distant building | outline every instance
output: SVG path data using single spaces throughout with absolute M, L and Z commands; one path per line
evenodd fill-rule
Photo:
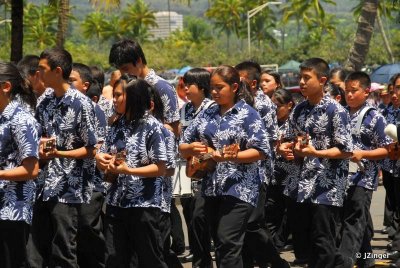
M 176 30 L 183 30 L 183 15 L 177 13 L 172 11 L 171 12 L 165 11 L 160 11 L 162 12 L 158 12 L 154 13 L 158 27 L 159 28 L 152 28 L 149 30 L 152 35 L 153 33 L 153 39 L 157 39 L 159 38 L 163 39 L 169 37 L 170 33 Z

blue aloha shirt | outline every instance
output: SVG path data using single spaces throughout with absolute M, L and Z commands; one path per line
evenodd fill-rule
M 101 95 L 97 104 L 103 111 L 106 117 L 106 122 L 108 122 L 108 119 L 114 114 L 114 110 L 113 101 L 111 100 L 106 99 L 103 95 Z
M 329 96 L 325 95 L 317 105 L 313 106 L 307 100 L 302 102 L 295 107 L 289 119 L 289 135 L 292 137 L 308 133 L 310 138 L 310 144 L 314 146 L 317 150 L 323 150 L 335 147 L 344 152 L 353 152 L 353 147 L 350 130 L 350 120 L 349 115 L 345 108 L 338 103 Z M 317 204 L 329 205 L 341 207 L 343 204 L 347 183 L 348 167 L 349 160 L 320 158 L 314 157 L 305 157 L 301 169 L 301 174 L 297 184 L 293 181 L 287 184 L 285 192 L 289 192 L 294 193 L 293 185 L 297 185 L 297 202 L 309 202 Z
M 46 88 L 44 92 L 37 98 L 36 106 L 36 110 L 38 108 L 40 104 L 46 96 L 54 94 L 52 93 L 55 91 L 51 88 Z
M 373 150 L 379 148 L 385 147 L 393 141 L 383 132 L 386 126 L 386 120 L 375 108 L 368 104 L 364 104 L 356 113 L 350 115 L 351 123 L 351 129 L 355 130 L 357 125 L 358 117 L 364 107 L 369 107 L 373 110 L 369 110 L 365 115 L 361 125 L 360 134 L 352 133 L 352 139 L 354 147 L 354 150 Z M 358 186 L 363 187 L 369 190 L 376 190 L 378 186 L 378 182 L 377 178 L 378 176 L 379 162 L 377 161 L 362 159 L 361 161 L 364 166 L 364 172 L 359 171 L 354 174 L 349 174 L 349 186 Z
M 129 167 L 134 168 L 145 166 L 162 161 L 168 162 L 165 139 L 159 123 L 153 116 L 147 114 L 136 127 L 131 124 L 127 123 L 125 117 L 123 116 L 111 125 L 110 131 L 104 147 L 105 152 L 117 152 L 123 150 L 127 150 L 126 162 Z M 116 182 L 112 183 L 107 193 L 106 201 L 107 205 L 123 208 L 140 207 L 152 207 L 161 208 L 163 186 L 162 188 L 163 177 L 156 177 L 152 178 L 148 177 L 142 178 L 138 176 L 131 175 L 119 174 Z
M 154 70 L 150 69 L 148 74 L 143 79 L 156 89 L 160 96 L 163 103 L 164 111 L 164 122 L 168 124 L 179 121 L 180 116 L 179 115 L 179 111 L 178 100 L 176 92 L 173 86 L 165 80 L 156 74 Z
M 95 119 L 95 126 L 96 134 L 98 139 L 98 143 L 101 143 L 101 147 L 104 144 L 108 130 L 108 126 L 105 112 L 103 110 L 98 104 L 94 103 L 91 103 L 94 105 Z M 106 190 L 107 184 L 103 179 L 104 174 L 97 167 L 95 168 L 94 183 L 94 191 L 97 192 L 102 192 L 100 193 L 106 194 Z
M 25 111 L 18 102 L 13 101 L 8 104 L 0 115 L 0 169 L 5 170 L 16 168 L 22 164 L 23 160 L 29 157 L 34 157 L 39 159 L 39 151 L 40 129 L 39 125 L 32 115 Z M 32 220 L 32 208 L 35 200 L 36 188 L 35 180 L 21 181 L 0 180 L 0 220 L 23 221 L 31 225 Z
M 276 110 L 276 106 L 268 96 L 260 89 L 258 89 L 254 98 L 254 107 L 259 113 L 265 126 L 269 143 L 271 148 L 273 148 L 275 143 L 278 139 L 278 135 L 279 131 L 278 126 Z M 259 170 L 264 177 L 263 181 L 268 184 L 271 183 L 271 179 L 273 176 L 275 152 L 271 150 L 271 158 L 261 161 L 260 162 L 261 169 Z
M 229 145 L 239 143 L 241 151 L 252 148 L 262 152 L 268 159 L 271 155 L 270 148 L 264 125 L 257 111 L 248 105 L 243 100 L 239 100 L 231 109 L 221 116 L 219 106 L 215 105 L 201 112 L 185 131 L 181 139 L 181 143 L 190 143 L 198 141 L 214 149 L 222 149 L 224 145 Z M 202 181 L 202 192 L 204 196 L 222 196 L 227 195 L 235 197 L 256 207 L 259 193 L 259 188 L 263 178 L 260 176 L 259 165 L 259 161 L 251 163 L 245 164 L 240 164 L 232 162 L 221 162 L 217 163 L 216 170 L 212 173 L 207 175 Z
M 197 111 L 192 103 L 193 102 L 188 102 L 182 107 L 181 114 L 183 113 L 183 117 L 181 115 L 180 119 L 180 120 L 182 127 L 181 133 L 183 133 L 185 130 L 190 124 L 193 119 L 203 110 L 205 106 L 211 102 L 212 100 L 205 98 L 202 102 Z M 215 104 L 210 104 L 213 105 L 217 105 Z
M 160 122 L 160 127 L 165 139 L 167 160 L 166 165 L 166 169 L 176 169 L 176 156 L 177 152 L 176 139 L 173 133 L 168 129 Z M 163 212 L 170 213 L 172 198 L 173 187 L 172 184 L 172 176 L 164 176 L 162 182 L 162 190 L 161 211 Z
M 275 154 L 276 156 L 274 168 L 274 175 L 270 181 L 270 185 L 279 185 L 286 186 L 288 183 L 297 182 L 300 175 L 300 169 L 301 167 L 299 161 L 293 161 L 287 160 L 282 156 L 278 154 Z M 279 137 L 285 137 L 287 139 L 282 142 L 291 141 L 295 138 L 293 137 L 288 138 L 289 124 L 289 120 L 284 121 L 279 127 Z M 283 193 L 290 197 L 294 197 L 289 192 Z M 298 189 L 295 185 L 291 188 Z
M 400 160 L 391 160 L 388 158 L 386 158 L 380 162 L 381 166 L 382 169 L 390 173 L 395 177 L 400 177 Z M 382 113 L 383 115 L 386 119 L 387 124 L 392 124 L 396 125 L 397 118 L 400 116 L 400 109 L 397 109 L 393 106 L 391 105 L 384 109 Z
M 62 97 L 58 98 L 53 93 L 45 96 L 39 105 L 36 112 L 36 118 L 41 125 L 44 137 L 56 137 L 56 142 L 57 150 L 66 151 L 77 149 L 83 147 L 94 147 L 97 143 L 95 119 L 94 109 L 90 99 L 71 86 Z M 50 160 L 47 165 L 43 168 L 39 176 L 40 183 L 43 185 L 43 201 L 53 201 L 63 203 L 89 203 L 94 186 L 93 181 L 95 170 L 95 162 L 94 158 L 79 159 L 63 158 L 55 158 Z

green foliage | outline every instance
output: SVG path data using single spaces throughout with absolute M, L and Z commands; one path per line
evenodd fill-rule
M 43 4 L 39 6 L 30 3 L 25 6 L 24 11 L 24 40 L 29 43 L 38 44 L 39 49 L 43 50 L 44 48 L 54 46 L 56 42 L 57 22 L 57 7 L 52 5 L 48 6 Z

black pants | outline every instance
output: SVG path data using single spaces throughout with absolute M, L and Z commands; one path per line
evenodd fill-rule
M 308 206 L 303 203 L 298 203 L 293 199 L 287 198 L 287 209 L 288 223 L 293 237 L 293 245 L 295 258 L 301 260 L 305 260 L 310 258 L 311 252 L 311 227 L 307 221 L 303 220 L 300 221 L 299 218 L 305 217 Z
M 159 223 L 160 227 L 160 232 L 163 244 L 163 256 L 168 268 L 183 268 L 183 267 L 174 251 L 173 252 L 170 248 L 171 244 L 170 234 L 171 230 L 170 213 L 162 212 L 160 214 L 160 219 Z
M 391 226 L 396 229 L 394 234 L 392 234 L 393 241 L 392 244 L 392 249 L 395 250 L 400 251 L 400 178 L 394 178 L 393 183 L 393 191 L 395 196 L 394 199 L 395 203 L 394 208 L 395 206 L 393 218 L 393 223 Z M 390 232 L 389 235 L 390 237 Z
M 141 267 L 168 268 L 164 261 L 162 249 L 162 240 L 160 232 L 159 221 L 161 217 L 161 211 L 157 208 L 123 208 L 108 206 L 106 208 L 105 227 L 106 249 L 106 267 L 116 267 L 120 268 L 137 267 Z
M 271 235 L 273 240 L 276 247 L 280 248 L 284 246 L 286 242 L 288 235 L 287 219 L 286 214 L 286 199 L 283 193 L 285 186 L 279 185 L 268 185 L 267 188 L 267 197 L 265 207 L 265 217 L 266 225 Z
M 0 220 L 0 267 L 5 268 L 25 268 L 29 267 L 27 257 L 27 246 L 29 234 L 29 226 L 26 222 L 20 221 Z
M 202 196 L 200 190 L 193 196 L 191 205 L 192 217 L 190 224 L 191 236 L 191 247 L 193 255 L 193 259 L 192 263 L 193 267 L 207 268 L 212 267 L 212 260 L 210 252 L 211 248 L 211 237 L 205 209 L 205 198 Z
M 390 173 L 388 171 L 382 170 L 382 175 L 383 185 L 385 189 L 386 193 L 385 197 L 384 218 L 384 220 L 383 225 L 395 229 L 397 229 L 397 225 L 394 221 L 394 214 L 396 209 L 396 191 L 395 186 L 394 184 L 396 179 L 400 179 L 400 178 L 396 178 Z M 400 194 L 398 191 L 397 195 Z
M 210 227 L 210 231 L 215 243 L 216 251 L 215 249 L 217 268 L 239 268 L 243 267 L 241 254 L 245 232 L 247 227 L 247 223 L 251 212 L 251 205 L 236 198 L 231 196 L 220 196 L 216 197 L 205 197 L 205 210 Z
M 185 242 L 184 235 L 182 227 L 182 220 L 179 212 L 176 206 L 175 202 L 175 198 L 172 199 L 171 208 L 171 212 L 170 216 L 171 222 L 171 230 L 172 242 L 171 249 L 179 255 L 185 251 Z
M 78 267 L 77 258 L 77 242 L 78 216 L 81 204 L 68 204 L 52 202 L 45 202 L 38 200 L 35 205 L 31 231 L 32 232 L 31 239 L 28 244 L 29 256 L 28 256 L 31 267 L 61 267 L 65 268 L 72 267 Z
M 77 238 L 78 242 L 77 251 L 78 263 L 79 267 L 105 267 L 105 240 L 103 232 L 103 212 L 102 210 L 104 201 L 104 197 L 103 193 L 97 192 L 93 192 L 90 204 L 82 204 L 79 213 L 78 237 Z
M 339 252 L 340 256 L 338 257 L 340 261 L 336 261 L 337 265 L 341 266 L 347 266 L 351 267 L 357 262 L 356 253 L 358 252 L 362 252 L 362 248 L 368 251 L 370 247 L 371 233 L 368 222 L 371 217 L 369 211 L 372 198 L 372 191 L 358 186 L 351 186 L 348 190 L 344 204 L 343 219 L 341 235 L 341 243 L 339 247 Z
M 341 208 L 332 206 L 308 203 L 299 203 L 294 205 L 292 200 L 290 212 L 289 211 L 291 224 L 296 258 L 300 255 L 299 258 L 308 258 L 308 264 L 310 268 L 321 268 L 334 267 L 335 263 L 335 255 L 337 255 L 336 240 L 336 230 Z
M 180 200 L 182 207 L 182 213 L 184 217 L 186 223 L 187 233 L 188 235 L 189 249 L 191 253 L 192 251 L 191 247 L 192 243 L 193 235 L 190 224 L 192 220 L 193 213 L 192 208 L 193 197 L 188 197 L 182 198 L 181 196 Z
M 266 267 L 270 262 L 273 267 L 282 267 L 282 260 L 274 244 L 271 236 L 265 224 L 265 215 L 266 189 L 266 184 L 263 183 L 260 187 L 259 196 L 257 206 L 251 208 L 251 215 L 249 219 L 245 236 L 242 254 L 243 264 L 246 268 L 254 267 L 254 260 L 261 267 Z

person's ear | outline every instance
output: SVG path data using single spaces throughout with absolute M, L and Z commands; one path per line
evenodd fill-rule
M 59 75 L 61 78 L 63 75 L 63 69 L 62 71 L 61 66 L 60 68 L 59 66 L 55 68 L 55 73 Z
M 89 88 L 90 86 L 90 83 L 88 82 L 84 82 L 83 85 L 83 89 L 86 93 Z
M 155 107 L 154 102 L 155 101 L 150 101 L 150 111 L 153 111 L 154 109 L 154 105 Z
M 323 76 L 319 79 L 319 81 L 321 86 L 324 86 L 325 85 L 327 81 L 327 77 Z
M 341 95 L 337 95 L 335 98 L 336 101 L 340 103 L 341 99 L 342 99 Z
M 238 89 L 239 85 L 238 83 L 233 83 L 232 88 L 233 92 L 236 93 Z
M 251 89 L 253 89 L 257 87 L 257 80 L 252 80 L 251 85 Z
M 5 81 L 7 82 L 3 82 L 1 85 L 1 91 L 4 95 L 5 94 L 9 95 L 11 92 L 12 85 L 11 84 L 9 81 Z
M 97 96 L 93 96 L 92 99 L 93 102 L 97 103 L 99 99 Z

